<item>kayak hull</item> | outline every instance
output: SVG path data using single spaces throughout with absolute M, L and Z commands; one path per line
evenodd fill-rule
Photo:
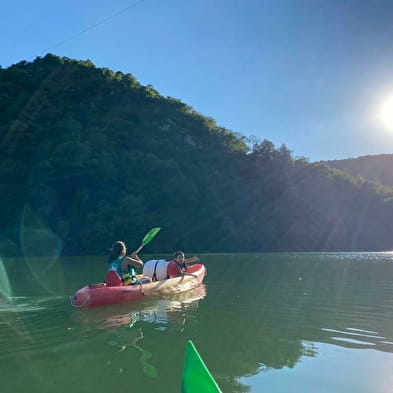
M 153 282 L 136 284 L 129 286 L 108 286 L 104 283 L 88 285 L 78 290 L 73 296 L 70 303 L 77 308 L 85 308 L 136 301 L 146 296 L 156 296 L 183 292 L 194 288 L 201 284 L 206 273 L 206 267 L 202 264 L 196 264 L 188 267 L 187 275 Z

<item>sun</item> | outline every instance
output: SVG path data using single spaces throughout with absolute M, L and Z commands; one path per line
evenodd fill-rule
M 383 103 L 380 109 L 379 116 L 380 119 L 385 126 L 390 129 L 393 130 L 393 96 L 391 96 Z

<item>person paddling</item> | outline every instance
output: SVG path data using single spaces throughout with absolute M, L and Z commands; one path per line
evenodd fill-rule
M 143 262 L 136 253 L 132 253 L 130 256 L 126 256 L 127 249 L 125 243 L 121 241 L 116 241 L 112 246 L 108 260 L 108 271 L 115 271 L 120 277 L 122 281 L 123 285 L 131 285 L 138 281 L 137 280 L 135 268 L 139 268 L 143 267 Z
M 167 267 L 167 274 L 169 278 L 177 277 L 180 276 L 184 275 L 188 275 L 187 270 L 187 263 L 197 262 L 199 261 L 199 257 L 195 256 L 190 258 L 185 258 L 185 254 L 181 251 L 178 251 L 174 253 L 174 257 L 173 258 L 169 263 Z

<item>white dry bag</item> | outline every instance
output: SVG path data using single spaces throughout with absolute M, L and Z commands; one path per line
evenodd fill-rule
M 145 262 L 143 268 L 143 275 L 151 278 L 153 280 L 151 281 L 156 281 L 163 280 L 168 278 L 167 271 L 167 267 L 169 263 L 170 262 L 164 259 L 163 259 L 161 260 L 150 260 Z

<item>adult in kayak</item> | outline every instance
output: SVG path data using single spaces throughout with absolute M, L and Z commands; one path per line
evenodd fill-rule
M 132 253 L 130 256 L 126 256 L 127 250 L 125 243 L 121 241 L 116 241 L 112 246 L 108 260 L 108 271 L 114 271 L 118 274 L 122 281 L 123 285 L 131 285 L 138 281 L 137 280 L 135 268 L 139 268 L 143 267 L 143 262 L 136 253 Z
M 199 257 L 195 256 L 190 258 L 185 258 L 185 254 L 181 251 L 178 251 L 174 253 L 174 257 L 173 258 L 169 263 L 167 267 L 167 274 L 168 278 L 179 277 L 177 276 L 187 275 L 187 263 L 197 262 L 199 261 Z

